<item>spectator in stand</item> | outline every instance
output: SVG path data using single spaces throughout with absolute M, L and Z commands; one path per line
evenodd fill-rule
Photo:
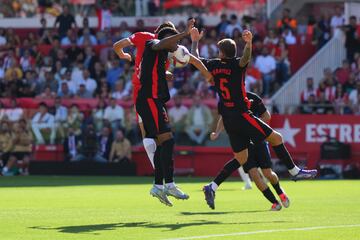
M 311 95 L 316 96 L 317 94 L 317 89 L 315 89 L 314 85 L 314 81 L 312 77 L 308 77 L 306 81 L 307 82 L 307 86 L 305 90 L 301 92 L 301 102 L 303 103 L 308 102 L 309 98 Z
M 0 28 L 0 47 L 5 46 L 7 42 L 7 40 L 5 36 L 5 30 L 2 28 Z
M 287 27 L 288 28 L 285 28 L 282 34 L 282 36 L 285 40 L 285 43 L 288 45 L 295 45 L 297 41 L 296 38 L 293 33 L 291 28 Z
M 52 71 L 46 71 L 44 77 L 45 77 L 44 81 L 40 82 L 39 87 L 38 85 L 39 89 L 38 88 L 37 93 L 41 93 L 45 91 L 45 88 L 49 87 L 51 91 L 52 92 L 56 93 L 58 89 L 58 82 L 54 79 L 54 75 L 50 72 Z
M 57 97 L 56 96 L 54 105 L 55 107 L 55 122 L 57 131 L 58 131 L 61 138 L 62 140 L 65 136 L 65 128 L 67 120 L 68 111 L 66 107 L 62 105 L 62 101 L 61 97 Z
M 111 134 L 111 131 L 108 126 L 107 128 L 106 126 L 102 128 L 100 135 L 98 139 L 99 150 L 98 154 L 103 158 L 109 161 L 110 153 L 113 141 L 113 138 Z
M 10 127 L 8 122 L 6 121 L 0 121 L 0 164 L 1 166 L 5 166 L 7 163 L 9 158 L 10 152 L 12 148 L 12 143 L 11 139 L 13 138 L 13 134 Z
M 57 28 L 58 26 L 58 33 L 60 37 L 60 38 L 64 37 L 69 29 L 75 28 L 77 27 L 76 22 L 74 16 L 70 14 L 68 5 L 64 5 L 62 14 L 57 17 L 54 24 L 54 28 Z
M 193 87 L 189 83 L 185 83 L 182 87 L 178 92 L 178 95 L 183 96 L 181 97 L 191 98 L 195 95 L 195 91 Z
M 201 57 L 206 58 L 213 58 L 217 56 L 217 52 L 218 52 L 216 44 L 215 44 L 213 39 L 207 38 L 204 39 L 204 44 L 202 46 L 200 50 L 200 53 Z M 237 30 L 236 28 L 235 30 Z
M 84 65 L 82 61 L 76 61 L 75 65 L 72 70 L 71 76 L 71 80 L 75 85 L 77 90 L 79 89 L 80 85 L 80 84 L 84 83 L 83 74 L 83 72 L 85 69 Z
M 329 41 L 331 37 L 331 33 L 330 18 L 328 14 L 322 16 L 320 21 L 318 23 L 318 27 L 320 32 L 318 40 L 318 49 L 319 49 L 323 46 Z
M 86 129 L 82 135 L 82 139 L 81 142 L 82 144 L 79 152 L 72 161 L 92 161 L 104 163 L 108 161 L 108 160 L 102 157 L 99 153 L 99 148 L 97 136 L 93 125 L 89 123 L 86 127 Z
M 62 90 L 62 84 L 63 84 L 67 85 L 69 93 L 72 94 L 74 94 L 75 93 L 77 89 L 75 84 L 71 79 L 71 71 L 66 68 L 62 68 L 60 71 L 60 80 L 58 86 L 59 84 L 58 95 Z
M 74 161 L 79 152 L 81 148 L 81 140 L 79 136 L 75 135 L 74 130 L 74 129 L 70 127 L 70 128 L 67 129 L 67 137 L 64 138 L 64 140 L 63 144 L 65 161 L 70 161 L 70 162 Z
M 290 9 L 287 8 L 283 10 L 283 14 L 282 18 L 278 20 L 276 26 L 277 24 L 277 29 L 281 32 L 283 32 L 286 28 L 290 28 L 292 31 L 296 31 L 297 27 L 297 23 L 296 19 L 295 19 L 291 17 L 291 13 Z
M 345 19 L 343 13 L 343 11 L 340 6 L 337 6 L 335 9 L 335 15 L 332 16 L 330 23 L 330 25 L 332 29 L 332 34 L 333 34 L 336 28 L 342 27 L 345 23 Z
M 84 67 L 90 71 L 91 72 L 89 73 L 94 72 L 95 64 L 98 60 L 98 58 L 94 52 L 92 47 L 88 46 L 86 47 L 85 48 L 84 63 Z
M 330 101 L 326 99 L 326 96 L 322 91 L 319 95 L 317 103 L 316 112 L 318 114 L 335 114 L 335 110 L 334 107 Z
M 168 114 L 170 118 L 170 121 L 172 124 L 173 129 L 175 134 L 175 138 L 178 139 L 181 134 L 184 133 L 185 129 L 185 123 L 187 115 L 187 114 L 189 110 L 186 106 L 183 105 L 181 96 L 175 95 L 174 100 L 174 106 L 169 110 Z
M 88 92 L 93 96 L 97 87 L 97 84 L 95 80 L 91 78 L 90 79 L 90 74 L 89 70 L 85 69 L 83 71 L 83 83 L 85 86 L 87 92 Z
M 230 24 L 227 25 L 225 31 L 225 35 L 230 38 L 234 37 L 233 36 L 234 30 L 236 29 L 240 31 L 241 32 L 242 32 L 242 28 L 239 22 L 238 23 L 238 19 L 236 15 L 234 14 L 233 13 L 230 17 Z
M 111 97 L 116 99 L 117 100 L 127 100 L 129 98 L 130 94 L 125 88 L 124 84 L 125 80 L 123 77 L 120 77 L 118 81 L 116 82 L 114 91 L 112 92 Z
M 70 99 L 74 97 L 74 95 L 72 91 L 70 90 L 69 85 L 68 83 L 64 82 L 63 81 L 60 85 L 60 89 L 57 94 L 57 96 L 62 98 L 65 99 Z
M 30 162 L 32 150 L 32 144 L 33 140 L 31 134 L 26 127 L 26 121 L 22 119 L 22 123 L 18 123 L 14 124 L 13 129 L 13 135 L 10 141 L 12 141 L 12 148 L 9 157 L 8 161 L 5 167 L 3 168 L 2 173 L 5 176 L 10 176 L 15 174 L 13 169 L 16 168 L 18 169 L 18 173 L 22 175 L 29 175 L 28 167 Z
M 97 44 L 97 40 L 95 36 L 90 33 L 90 29 L 87 29 L 87 28 L 83 30 L 83 34 L 77 41 L 77 45 L 81 46 L 86 45 L 93 45 L 93 46 Z
M 54 144 L 56 139 L 56 132 L 55 119 L 53 115 L 48 112 L 48 108 L 46 104 L 44 103 L 40 103 L 39 107 L 39 111 L 33 116 L 31 127 L 36 139 L 36 143 L 39 144 L 45 144 L 45 140 L 44 133 L 49 134 L 50 132 L 50 144 Z
M 360 81 L 357 81 L 356 84 L 356 88 L 350 92 L 349 97 L 350 102 L 352 106 L 356 106 L 356 105 L 360 104 L 359 100 L 360 90 Z
M 342 65 L 343 66 L 338 69 L 337 68 L 335 75 L 338 83 L 342 84 L 343 85 L 348 81 L 351 71 L 350 67 L 350 63 L 346 60 L 343 60 Z
M 0 100 L 0 123 L 7 118 L 6 113 L 6 108 L 5 110 L 4 105 Z M 0 129 L 1 131 L 1 127 Z
M 51 31 L 47 26 L 47 20 L 45 18 L 41 18 L 40 23 L 41 23 L 41 27 L 38 32 L 39 42 L 39 43 L 43 44 L 47 44 L 48 45 L 52 44 L 53 40 L 52 33 L 51 35 Z
M 94 63 L 94 68 L 92 72 L 90 69 L 91 77 L 92 78 L 96 80 L 98 85 L 98 89 L 97 90 L 99 89 L 100 83 L 101 78 L 105 78 L 105 84 L 106 82 L 106 72 L 104 71 L 103 66 L 100 62 L 98 62 L 98 61 Z
M 325 99 L 330 102 L 333 101 L 335 93 L 335 85 L 336 79 L 334 78 L 332 70 L 329 68 L 325 68 L 324 71 L 324 77 L 318 89 L 319 92 L 323 92 L 325 95 Z
M 66 127 L 68 128 L 72 128 L 74 130 L 74 134 L 78 136 L 81 135 L 82 131 L 81 129 L 84 118 L 83 112 L 82 114 L 76 104 L 72 104 L 69 111 L 68 112 Z
M 14 98 L 10 100 L 10 108 L 5 110 L 7 111 L 6 112 L 7 120 L 13 123 L 17 122 L 24 117 L 24 112 L 22 108 L 18 106 L 17 100 Z
M 71 63 L 75 62 L 80 54 L 84 54 L 84 50 L 77 46 L 76 41 L 72 40 L 70 44 L 70 47 L 66 49 L 66 52 L 67 58 L 70 62 Z
M 111 128 L 114 133 L 119 129 L 123 128 L 123 127 L 125 123 L 125 115 L 124 110 L 121 106 L 117 105 L 116 100 L 115 98 L 111 98 L 110 101 L 110 105 L 107 107 L 106 107 L 104 115 L 104 119 L 111 124 Z
M 269 96 L 272 90 L 272 86 L 275 78 L 276 62 L 275 58 L 271 55 L 270 56 L 268 49 L 263 47 L 262 54 L 263 55 L 259 55 L 256 59 L 255 63 L 255 67 L 260 71 L 262 75 L 263 87 L 263 94 L 266 98 L 267 97 Z
M 123 73 L 123 69 L 120 67 L 120 63 L 118 59 L 113 59 L 111 63 L 111 67 L 107 70 L 106 77 L 107 77 L 107 81 L 110 85 L 112 89 L 113 88 L 119 76 Z
M 316 112 L 316 103 L 317 105 L 316 96 L 314 94 L 310 94 L 307 98 L 307 100 L 303 101 L 302 101 L 300 109 L 300 113 L 305 114 L 315 114 Z
M 96 108 L 92 110 L 92 118 L 96 131 L 98 132 L 103 128 L 104 124 L 104 120 L 105 120 L 104 116 L 105 116 L 106 103 L 104 99 L 100 99 Z
M 249 64 L 247 68 L 246 76 L 245 77 L 245 86 L 247 91 L 253 91 L 254 88 L 259 88 L 261 91 L 262 89 L 262 76 L 260 71 L 255 67 L 254 68 L 254 64 L 253 59 Z
M 290 74 L 290 64 L 288 58 L 288 53 L 287 46 L 284 39 L 282 37 L 279 41 L 278 45 L 275 47 L 275 51 L 274 55 L 276 60 L 276 82 L 278 83 L 278 87 L 279 87 L 285 83 L 288 79 Z
M 220 22 L 216 27 L 217 36 L 221 36 L 224 37 L 225 35 L 226 30 L 227 26 L 231 23 L 230 22 L 227 18 L 227 14 L 223 13 L 220 18 L 221 18 Z
M 68 30 L 67 31 L 66 36 L 62 37 L 61 40 L 61 46 L 65 47 L 69 46 L 74 42 L 76 42 L 76 36 L 75 32 L 71 29 L 70 29 Z
M 45 100 L 48 99 L 54 99 L 56 97 L 56 93 L 52 91 L 51 92 L 51 87 L 47 85 L 44 88 L 43 92 L 36 96 L 37 99 L 41 99 Z
M 354 73 L 350 73 L 348 81 L 344 84 L 342 85 L 343 87 L 344 92 L 349 95 L 356 87 L 356 77 Z
M 279 41 L 279 37 L 276 35 L 274 30 L 272 29 L 270 29 L 267 36 L 264 38 L 263 42 L 264 46 L 270 48 L 268 49 L 273 49 L 277 44 L 278 46 Z
M 17 82 L 17 87 L 18 91 L 16 96 L 19 97 L 35 97 L 35 90 L 37 86 L 37 82 L 35 78 L 34 79 L 35 74 L 31 71 L 27 71 L 26 73 L 25 71 L 25 78 L 20 81 Z
M 344 26 L 344 29 L 346 34 L 346 38 L 345 45 L 347 52 L 347 57 L 348 61 L 353 62 L 354 60 L 354 55 L 357 51 L 358 54 L 360 51 L 360 26 L 357 25 L 357 20 L 356 16 L 351 16 L 349 19 L 349 25 Z
M 203 144 L 204 141 L 208 134 L 210 129 L 213 122 L 213 117 L 209 108 L 201 102 L 201 98 L 199 96 L 195 95 L 194 100 L 194 104 L 189 111 L 187 115 L 185 126 L 186 124 L 186 130 L 185 130 L 191 140 L 195 142 L 195 143 L 199 145 Z
M 94 97 L 93 96 L 86 88 L 86 87 L 85 83 L 81 83 L 78 89 L 78 90 L 75 95 L 76 98 L 86 99 L 90 99 Z
M 28 71 L 34 69 L 35 63 L 35 59 L 31 56 L 30 51 L 31 50 L 25 50 L 23 55 L 20 59 L 20 65 L 23 71 L 23 72 Z
M 334 104 L 336 111 L 336 113 L 341 114 L 352 114 L 352 111 L 349 105 L 349 98 L 348 94 L 344 92 L 343 87 L 339 82 L 336 86 L 335 96 L 334 100 Z
M 122 130 L 117 130 L 115 136 L 115 141 L 113 141 L 111 148 L 110 156 L 109 158 L 109 162 L 116 162 L 114 163 L 121 162 L 130 162 L 132 158 L 132 154 L 131 145 L 130 141 L 126 138 L 125 138 L 123 133 Z

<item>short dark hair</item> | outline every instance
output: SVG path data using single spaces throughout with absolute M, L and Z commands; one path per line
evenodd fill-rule
M 39 107 L 43 107 L 47 108 L 49 106 L 44 102 L 40 102 L 39 105 Z
M 158 35 L 158 39 L 162 40 L 161 39 L 165 38 L 166 35 L 174 35 L 178 34 L 178 31 L 176 29 L 168 27 L 167 27 L 163 28 L 163 29 L 159 31 Z
M 237 49 L 236 48 L 236 44 L 234 40 L 227 38 L 220 40 L 217 44 L 220 51 L 224 54 L 226 58 L 232 58 L 236 56 Z
M 166 28 L 170 27 L 168 28 L 172 28 L 176 29 L 174 24 L 170 21 L 165 21 L 165 22 L 158 26 L 154 32 L 156 34 L 158 34 L 162 29 Z

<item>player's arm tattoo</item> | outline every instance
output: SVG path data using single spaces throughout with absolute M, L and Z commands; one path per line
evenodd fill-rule
M 156 51 L 165 50 L 172 48 L 170 47 L 172 46 L 182 39 L 188 35 L 188 33 L 184 32 L 182 33 L 181 33 L 167 37 L 161 40 L 157 43 L 152 46 L 152 49 Z
M 240 67 L 244 67 L 250 62 L 252 53 L 252 44 L 250 43 L 246 43 L 246 44 L 243 51 L 243 56 L 241 58 L 239 63 Z
M 199 58 L 198 43 L 198 41 L 194 41 L 192 42 L 191 51 L 191 55 L 192 53 L 195 57 Z

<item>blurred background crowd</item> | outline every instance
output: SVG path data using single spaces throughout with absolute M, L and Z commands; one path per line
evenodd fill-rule
M 118 103 L 125 103 L 131 107 L 133 63 L 119 60 L 112 48 L 113 43 L 138 31 L 150 31 L 154 30 L 145 27 L 144 20 L 138 18 L 135 28 L 130 28 L 125 20 L 117 27 L 111 27 L 111 17 L 129 15 L 154 15 L 168 13 L 163 7 L 164 1 L 140 1 L 143 5 L 141 13 L 137 13 L 139 1 L 97 1 L 90 5 L 62 4 L 67 1 L 26 0 L 10 1 L 4 0 L 0 12 L 3 17 L 39 17 L 41 28 L 21 36 L 12 28 L 0 28 L 0 136 L 20 132 L 29 134 L 28 138 L 36 144 L 64 144 L 69 160 L 80 160 L 90 151 L 98 161 L 131 159 L 130 145 L 139 144 L 141 140 L 133 108 Z M 198 28 L 205 30 L 205 36 L 200 43 L 200 57 L 211 58 L 218 56 L 216 42 L 225 37 L 233 38 L 238 46 L 238 56 L 242 55 L 243 42 L 241 36 L 243 29 L 249 29 L 254 33 L 253 56 L 246 75 L 246 89 L 260 95 L 266 100 L 292 77 L 291 66 L 292 62 L 288 55 L 288 47 L 309 43 L 319 50 L 332 38 L 336 29 L 343 31 L 347 37 L 345 43 L 348 53 L 341 67 L 334 72 L 330 69 L 323 69 L 324 75 L 320 85 L 315 85 L 312 76 L 303 76 L 308 85 L 301 95 L 301 105 L 297 107 L 296 112 L 304 114 L 360 114 L 360 29 L 357 16 L 351 16 L 347 25 L 340 6 L 335 7 L 329 14 L 318 15 L 306 14 L 294 17 L 289 9 L 284 9 L 281 16 L 271 25 L 265 14 L 265 6 L 262 1 L 254 1 L 249 15 L 245 15 L 241 18 L 235 14 L 220 14 L 216 27 L 205 26 L 202 17 L 205 10 L 197 8 L 183 8 L 176 13 L 196 16 Z M 188 145 L 209 145 L 208 134 L 216 121 L 215 94 L 204 82 L 199 73 L 189 66 L 173 69 L 174 80 L 168 83 L 172 99 L 168 110 L 178 143 Z M 18 103 L 18 98 L 34 98 L 41 102 L 37 110 L 24 108 Z M 90 28 L 88 16 L 97 15 L 101 21 L 98 28 Z M 86 107 L 78 102 L 87 100 L 96 101 L 96 107 Z M 181 20 L 176 26 L 179 31 L 185 30 L 185 23 Z M 191 41 L 187 37 L 181 43 L 190 49 Z M 54 25 L 48 25 L 49 16 L 56 18 Z M 46 54 L 38 49 L 48 45 Z M 137 52 L 132 48 L 127 50 L 134 56 Z M 75 21 L 75 16 L 81 17 L 81 24 Z M 272 109 L 275 114 L 278 109 L 273 105 Z

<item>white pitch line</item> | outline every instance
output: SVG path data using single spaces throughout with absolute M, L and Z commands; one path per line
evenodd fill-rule
M 216 234 L 210 235 L 196 236 L 188 237 L 178 238 L 164 239 L 167 240 L 186 240 L 199 239 L 203 239 L 219 237 L 236 236 L 247 235 L 251 235 L 265 233 L 283 232 L 294 231 L 308 231 L 325 229 L 329 229 L 346 228 L 360 227 L 360 224 L 354 224 L 352 225 L 345 225 L 325 226 L 320 226 L 310 227 L 298 228 L 280 229 L 276 229 L 262 230 L 246 232 L 240 232 L 224 234 Z

